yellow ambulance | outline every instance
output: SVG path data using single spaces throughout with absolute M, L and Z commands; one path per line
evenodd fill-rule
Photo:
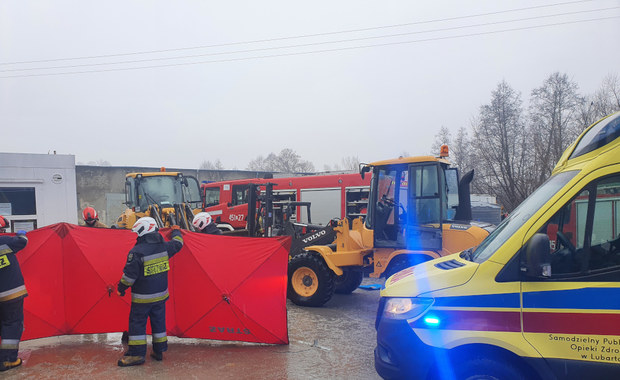
M 383 378 L 422 379 L 620 379 L 620 112 L 602 119 L 585 130 L 563 154 L 549 179 L 523 202 L 476 248 L 424 263 L 397 273 L 388 279 L 382 292 L 376 321 L 377 343 L 375 350 L 375 368 Z

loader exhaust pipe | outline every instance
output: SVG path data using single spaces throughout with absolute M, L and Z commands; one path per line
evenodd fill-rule
M 473 169 L 467 173 L 463 176 L 459 182 L 458 188 L 458 192 L 459 204 L 456 210 L 454 218 L 455 221 L 471 221 L 472 217 L 471 199 L 470 192 L 470 184 L 473 179 L 474 175 L 474 171 Z

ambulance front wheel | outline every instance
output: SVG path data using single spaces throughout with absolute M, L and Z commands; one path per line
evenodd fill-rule
M 321 306 L 330 300 L 334 292 L 335 286 L 333 273 L 318 252 L 304 252 L 294 256 L 289 262 L 288 271 L 288 278 L 287 297 L 294 303 L 301 306 Z
M 524 380 L 531 378 L 532 377 L 527 376 L 510 360 L 500 361 L 485 357 L 477 357 L 454 365 L 456 379 L 466 379 L 470 380 L 479 379 Z

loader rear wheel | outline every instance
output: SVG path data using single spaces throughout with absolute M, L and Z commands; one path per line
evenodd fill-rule
M 359 287 L 362 282 L 363 278 L 363 273 L 361 268 L 343 268 L 343 275 L 335 277 L 335 293 L 342 294 L 349 294 Z
M 289 262 L 288 271 L 288 283 L 287 294 L 289 299 L 294 303 L 301 306 L 321 306 L 330 300 L 334 292 L 334 275 L 318 252 L 305 252 L 294 256 Z

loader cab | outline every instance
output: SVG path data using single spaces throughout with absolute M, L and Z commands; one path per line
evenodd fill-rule
M 148 209 L 149 205 L 156 204 L 161 208 L 172 207 L 176 204 L 188 203 L 192 208 L 200 207 L 202 201 L 200 195 L 200 190 L 198 182 L 196 178 L 191 176 L 185 176 L 181 173 L 169 172 L 167 173 L 133 173 L 126 176 L 125 192 L 126 196 L 126 205 L 130 208 L 135 208 L 135 212 L 144 212 Z
M 458 206 L 458 172 L 443 159 L 427 156 L 429 157 L 403 158 L 386 162 L 371 164 L 372 175 L 368 214 L 365 227 L 374 231 L 374 247 L 416 250 L 442 250 L 442 224 L 446 221 L 452 219 Z

